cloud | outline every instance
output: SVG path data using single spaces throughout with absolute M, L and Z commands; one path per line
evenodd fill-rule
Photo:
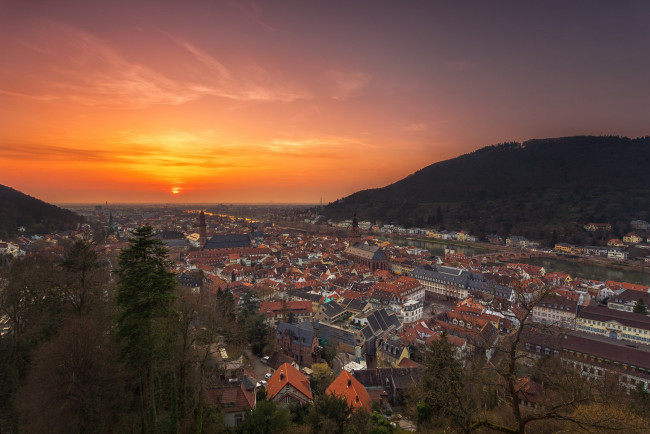
M 371 80 L 372 77 L 367 73 L 360 71 L 349 71 L 333 70 L 328 73 L 328 77 L 331 82 L 331 86 L 332 93 L 331 98 L 337 100 L 345 100 L 357 95 L 363 90 Z
M 195 61 L 193 68 L 200 71 L 199 80 L 171 79 L 162 71 L 152 69 L 143 64 L 125 57 L 101 39 L 85 31 L 49 20 L 37 20 L 36 28 L 24 42 L 24 46 L 42 67 L 33 73 L 36 77 L 29 91 L 14 89 L 5 84 L 0 92 L 11 96 L 44 100 L 68 100 L 79 104 L 109 108 L 141 108 L 157 105 L 178 105 L 207 96 L 212 96 L 237 101 L 279 101 L 288 102 L 311 97 L 307 93 L 288 83 L 279 76 L 273 76 L 259 67 L 247 72 L 244 67 L 234 71 L 222 62 L 195 46 L 179 38 L 169 35 Z M 22 74 L 19 67 L 10 71 L 14 76 Z M 22 69 L 30 68 L 26 63 Z
M 299 140 L 273 139 L 265 148 L 275 153 L 281 153 L 285 156 L 300 155 L 311 157 L 318 155 L 325 156 L 329 155 L 338 158 L 342 149 L 354 147 L 354 148 L 369 147 L 369 145 L 361 141 L 355 139 L 333 136 L 314 138 Z
M 413 123 L 409 124 L 405 127 L 405 131 L 410 132 L 422 132 L 427 130 L 431 127 L 429 122 L 420 122 L 418 123 Z

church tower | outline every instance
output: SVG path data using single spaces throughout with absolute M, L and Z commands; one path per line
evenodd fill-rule
M 355 211 L 350 231 L 349 238 L 349 242 L 350 246 L 354 245 L 360 242 L 361 238 L 360 231 L 356 214 L 356 212 Z
M 206 242 L 207 234 L 206 225 L 205 214 L 203 210 L 201 210 L 199 217 L 199 243 L 201 246 Z
M 112 235 L 115 234 L 115 225 L 112 210 L 110 212 L 109 221 L 108 225 L 107 232 L 108 235 Z

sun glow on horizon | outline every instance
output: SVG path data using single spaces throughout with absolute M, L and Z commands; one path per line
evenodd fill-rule
M 170 190 L 170 191 L 173 195 L 177 195 L 181 193 L 181 191 L 185 188 L 181 187 L 172 187 Z

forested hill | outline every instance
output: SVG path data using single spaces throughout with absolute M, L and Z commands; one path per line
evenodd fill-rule
M 503 235 L 516 234 L 549 241 L 557 236 L 564 240 L 578 242 L 590 241 L 582 227 L 587 222 L 610 222 L 614 228 L 614 233 L 622 235 L 631 219 L 649 220 L 650 213 L 650 137 L 633 139 L 611 136 L 578 136 L 570 137 L 532 140 L 522 143 L 507 143 L 489 146 L 459 157 L 430 165 L 387 187 L 360 191 L 327 206 L 323 212 L 327 217 L 348 218 L 356 211 L 359 219 L 412 226 L 430 226 L 458 230 L 465 229 L 476 235 L 495 233 Z
M 72 212 L 47 203 L 6 186 L 0 185 L 0 239 L 6 239 L 17 232 L 18 227 L 22 226 L 26 228 L 27 233 L 44 233 L 75 228 L 83 218 Z

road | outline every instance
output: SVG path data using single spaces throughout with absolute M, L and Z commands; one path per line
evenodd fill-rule
M 251 348 L 247 348 L 243 351 L 245 356 L 249 361 L 250 369 L 254 375 L 256 375 L 258 380 L 263 380 L 266 373 L 270 372 L 270 368 L 266 365 L 261 362 L 260 358 L 254 355 L 250 349 Z

